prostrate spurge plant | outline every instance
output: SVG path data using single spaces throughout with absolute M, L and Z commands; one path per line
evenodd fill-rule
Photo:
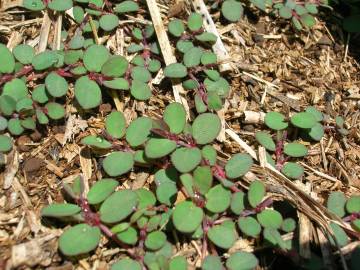
M 304 168 L 299 164 L 289 161 L 289 159 L 300 158 L 307 155 L 308 151 L 305 145 L 297 142 L 287 142 L 298 133 L 306 140 L 320 141 L 324 134 L 326 129 L 334 129 L 334 127 L 326 126 L 325 127 L 320 123 L 324 121 L 324 115 L 315 108 L 316 107 L 308 106 L 304 112 L 296 113 L 287 121 L 282 113 L 274 112 L 270 112 L 265 115 L 265 125 L 277 133 L 271 134 L 261 131 L 255 133 L 255 138 L 267 151 L 267 161 L 291 179 L 298 179 L 304 174 Z M 335 119 L 337 132 L 342 135 L 345 135 L 349 132 L 344 128 L 344 120 L 339 116 Z M 275 161 L 273 160 L 272 155 L 268 153 L 269 152 L 274 153 Z
M 232 22 L 235 22 L 240 20 L 244 12 L 243 3 L 250 3 L 262 11 L 277 15 L 278 16 L 285 19 L 291 19 L 293 24 L 296 29 L 300 30 L 304 28 L 309 28 L 315 25 L 315 19 L 313 16 L 317 14 L 319 6 L 327 6 L 328 2 L 327 0 L 309 0 L 303 1 L 283 0 L 279 1 L 267 0 L 258 0 L 242 1 L 232 0 L 218 1 L 216 0 L 214 4 L 210 7 L 213 9 L 219 9 L 219 3 L 221 3 L 221 12 L 225 19 Z
M 143 54 L 136 56 L 129 64 L 125 57 L 118 55 L 112 55 L 104 45 L 86 44 L 82 35 L 75 36 L 70 40 L 69 44 L 65 44 L 66 49 L 57 51 L 45 51 L 36 55 L 34 49 L 28 45 L 22 44 L 15 47 L 12 52 L 4 45 L 0 44 L 0 59 L 2 63 L 0 70 L 0 85 L 2 89 L 0 99 L 0 131 L 8 130 L 14 136 L 21 135 L 26 129 L 35 130 L 37 124 L 43 125 L 48 124 L 50 120 L 59 120 L 65 116 L 64 99 L 67 96 L 70 84 L 74 84 L 74 92 L 75 98 L 81 109 L 88 110 L 95 108 L 101 104 L 104 93 L 102 90 L 108 89 L 118 91 L 129 91 L 132 96 L 139 100 L 148 100 L 152 94 L 148 83 L 152 78 L 152 74 L 161 68 L 161 62 L 151 56 L 159 53 L 155 42 L 150 46 L 147 42 L 154 34 L 154 28 L 150 24 L 143 31 L 138 28 L 133 29 L 133 37 L 145 43 L 141 47 Z M 5 135 L 0 135 L 0 151 L 5 152 L 11 150 L 11 139 Z
M 229 84 L 221 75 L 217 69 L 217 55 L 205 48 L 215 43 L 217 38 L 214 34 L 204 31 L 203 26 L 203 19 L 201 15 L 197 13 L 192 13 L 188 18 L 186 28 L 182 21 L 178 19 L 171 20 L 167 28 L 170 34 L 177 39 L 175 44 L 178 54 L 179 62 L 165 67 L 164 72 L 165 76 L 177 80 L 181 80 L 183 87 L 187 90 L 193 90 L 195 94 L 194 99 L 197 112 L 202 113 L 208 110 L 220 110 L 222 107 L 222 99 L 227 97 L 230 90 Z
M 217 157 L 217 153 L 211 144 L 220 132 L 220 119 L 216 114 L 204 113 L 197 116 L 191 125 L 187 123 L 184 107 L 178 103 L 172 103 L 165 108 L 163 120 L 155 120 L 145 117 L 136 118 L 128 127 L 121 112 L 111 112 L 105 120 L 106 130 L 103 136 L 90 136 L 83 138 L 82 143 L 90 146 L 95 153 L 109 152 L 102 163 L 105 173 L 111 177 L 118 177 L 126 174 L 136 166 L 156 169 L 154 176 L 154 185 L 148 189 L 126 190 L 118 188 L 118 181 L 110 178 L 101 179 L 92 186 L 86 198 L 81 193 L 81 179 L 77 179 L 72 186 L 66 186 L 66 190 L 75 203 L 52 204 L 42 210 L 42 217 L 52 217 L 81 222 L 65 230 L 59 240 L 59 248 L 64 255 L 73 256 L 89 252 L 97 247 L 102 233 L 119 245 L 126 248 L 129 258 L 121 260 L 112 266 L 112 269 L 141 269 L 142 264 L 148 269 L 187 269 L 187 263 L 184 257 L 172 257 L 173 251 L 170 235 L 173 229 L 182 234 L 188 239 L 200 239 L 205 253 L 210 248 L 211 254 L 205 258 L 202 269 L 222 270 L 222 260 L 217 254 L 216 249 L 228 251 L 240 237 L 264 238 L 266 243 L 277 246 L 285 250 L 291 249 L 291 242 L 283 240 L 279 231 L 288 232 L 295 230 L 296 224 L 292 218 L 284 218 L 277 210 L 268 208 L 273 203 L 269 197 L 265 198 L 266 192 L 264 184 L 255 180 L 250 186 L 247 194 L 240 189 L 239 180 L 251 168 L 253 161 L 249 155 L 240 153 L 233 156 L 226 162 L 220 162 Z M 252 269 L 259 263 L 252 253 L 242 252 L 234 252 L 225 262 L 227 269 Z

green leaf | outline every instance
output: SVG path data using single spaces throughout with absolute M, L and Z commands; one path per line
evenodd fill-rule
M 149 71 L 153 73 L 159 71 L 161 67 L 161 62 L 159 60 L 155 59 L 151 59 L 148 63 L 148 67 L 147 67 Z
M 83 21 L 85 13 L 82 7 L 78 6 L 74 6 L 73 9 L 73 14 L 75 21 L 79 24 Z
M 45 5 L 43 1 L 44 0 L 23 0 L 23 6 L 28 9 L 30 10 L 37 11 L 45 9 L 46 6 Z M 0 54 L 1 56 L 1 52 Z
M 76 80 L 74 89 L 75 92 L 75 96 L 78 102 L 83 109 L 91 109 L 96 107 L 100 105 L 102 97 L 101 91 L 97 83 L 91 80 L 90 80 L 88 76 L 83 76 Z
M 220 119 L 216 114 L 208 113 L 203 113 L 196 117 L 192 125 L 192 135 L 195 140 L 197 144 L 207 144 L 213 141 L 218 135 L 220 131 L 221 127 L 221 123 Z
M 31 98 L 25 97 L 27 98 L 20 99 L 16 104 L 16 111 L 19 113 L 23 112 L 24 113 L 27 115 L 32 114 L 33 110 L 33 102 Z
M 218 111 L 218 110 L 222 109 L 222 101 L 219 95 L 215 92 L 209 92 L 207 96 L 208 102 L 208 107 L 210 110 L 214 110 Z
M 201 55 L 201 64 L 203 65 L 216 64 L 217 62 L 217 55 L 215 53 L 206 51 Z
M 223 270 L 223 268 L 220 257 L 218 256 L 212 255 L 207 255 L 203 261 L 201 269 L 204 270 Z
M 60 104 L 52 102 L 48 102 L 45 107 L 47 111 L 47 114 L 51 119 L 56 120 L 63 118 L 65 115 L 65 110 Z
M 41 216 L 52 217 L 63 217 L 72 216 L 78 214 L 81 210 L 81 208 L 74 204 L 63 203 L 59 204 L 51 204 L 43 208 L 41 212 Z
M 192 31 L 197 31 L 201 29 L 203 22 L 203 20 L 201 14 L 193 12 L 189 15 L 187 23 L 188 28 Z
M 141 264 L 138 262 L 129 258 L 124 258 L 126 259 L 122 259 L 111 266 L 110 270 L 126 270 L 124 269 L 131 270 L 142 270 Z
M 352 14 L 352 15 L 345 17 L 343 21 L 343 26 L 344 30 L 350 33 L 356 33 L 360 32 L 360 14 Z M 0 54 L 1 56 L 1 52 Z
M 45 113 L 41 110 L 40 109 L 36 109 L 36 117 L 39 123 L 40 124 L 45 125 L 43 124 L 48 124 L 49 122 L 49 120 Z
M 353 227 L 356 231 L 360 232 L 360 219 L 355 219 L 357 220 L 352 221 L 352 223 L 351 223 Z
M 175 150 L 176 146 L 176 142 L 163 138 L 151 138 L 146 144 L 145 149 L 145 153 L 148 158 L 160 158 L 165 156 L 169 154 Z
M 27 97 L 28 91 L 27 87 L 24 81 L 20 79 L 16 78 L 15 78 L 8 82 L 4 85 L 2 95 L 6 95 L 12 97 L 15 101 L 19 101 L 19 100 Z
M 138 233 L 136 229 L 132 227 L 129 227 L 127 230 L 120 232 L 116 234 L 117 238 L 122 242 L 129 245 L 135 245 L 138 240 Z
M 198 228 L 202 221 L 204 214 L 202 209 L 194 205 L 194 203 L 190 201 L 184 201 L 182 202 L 181 202 L 176 205 L 172 215 L 172 219 L 175 227 L 178 231 L 185 233 L 189 233 L 193 232 Z
M 45 103 L 47 102 L 49 98 L 47 94 L 45 89 L 45 85 L 41 84 L 42 85 L 38 85 L 32 92 L 32 99 L 37 102 L 40 103 Z
M 201 153 L 202 151 L 202 158 L 208 162 L 210 166 L 214 166 L 216 163 L 217 157 L 217 153 L 214 147 L 210 145 L 206 145 L 202 148 Z
M 205 73 L 208 78 L 214 81 L 216 81 L 220 79 L 220 74 L 219 72 L 215 70 L 208 69 L 203 71 L 205 72 Z M 213 93 L 217 93 L 217 91 L 215 92 L 216 91 L 213 91 L 209 92 L 209 94 Z
M 286 245 L 284 240 L 282 239 L 281 235 L 278 230 L 277 230 L 273 228 L 265 228 L 263 232 L 264 238 L 273 245 L 277 245 L 281 247 L 282 249 L 286 249 Z
M 106 63 L 110 56 L 110 54 L 108 50 L 104 46 L 100 45 L 91 45 L 91 46 L 87 48 L 84 54 L 83 58 L 83 62 L 86 69 L 91 72 L 100 72 L 102 68 L 102 66 Z
M 187 51 L 194 47 L 193 43 L 191 41 L 187 40 L 179 40 L 176 44 L 176 46 L 177 50 L 183 53 L 187 53 L 185 52 Z
M 293 115 L 290 120 L 293 125 L 300 128 L 307 129 L 312 128 L 317 122 L 317 121 L 315 117 L 312 113 L 308 112 L 301 112 Z
M 328 198 L 327 203 L 327 207 L 329 211 L 338 216 L 341 218 L 344 217 L 345 213 L 346 196 L 341 192 L 337 191 L 335 192 L 331 192 Z
M 99 24 L 102 29 L 106 31 L 111 31 L 117 27 L 119 23 L 119 20 L 117 16 L 113 14 L 106 14 L 100 17 Z
M 148 69 L 142 66 L 134 66 L 131 71 L 131 75 L 132 79 L 140 81 L 144 83 L 146 83 L 150 81 L 151 79 L 151 74 L 148 70 Z
M 130 53 L 134 53 L 144 50 L 144 49 L 143 45 L 135 44 L 131 44 L 127 47 L 127 51 Z M 144 62 L 142 57 L 140 55 L 137 59 L 136 57 L 132 60 L 134 64 L 138 65 L 140 65 L 135 62 L 135 61 L 141 58 L 142 60 L 142 62 Z
M 147 248 L 151 250 L 157 250 L 164 246 L 166 242 L 167 239 L 165 234 L 163 232 L 159 231 L 154 231 L 147 235 L 147 236 L 144 243 L 146 248 Z
M 180 172 L 183 173 L 189 172 L 196 168 L 196 166 L 200 163 L 201 159 L 201 151 L 197 148 L 180 147 L 173 152 L 171 156 L 171 160 L 176 169 Z
M 150 87 L 145 83 L 137 80 L 133 80 L 131 86 L 130 91 L 132 96 L 138 100 L 147 100 L 151 97 L 152 93 Z
M 132 169 L 134 164 L 133 155 L 129 152 L 123 152 L 117 151 L 119 152 L 113 152 L 106 157 L 103 161 L 103 167 L 106 173 L 110 176 L 119 176 L 128 172 Z
M 210 211 L 214 213 L 219 213 L 223 212 L 230 206 L 231 198 L 231 192 L 223 187 L 220 183 L 211 188 L 207 194 L 204 196 L 206 197 L 206 201 L 205 208 Z
M 126 141 L 131 145 L 129 146 L 135 147 L 139 146 L 146 142 L 148 140 L 151 133 L 152 125 L 152 121 L 150 118 L 144 117 L 139 117 L 130 123 L 130 124 L 126 131 Z
M 282 224 L 281 226 L 281 230 L 285 231 L 286 232 L 290 232 L 294 231 L 296 227 L 296 223 L 294 219 L 292 218 L 287 218 L 285 219 L 284 219 Z
M 13 135 L 19 135 L 23 133 L 24 131 L 24 129 L 21 124 L 21 121 L 18 119 L 12 118 L 14 119 L 10 119 L 8 123 L 8 128 L 9 132 Z
M 207 111 L 207 105 L 205 104 L 203 100 L 199 94 L 200 93 L 196 93 L 194 98 L 195 104 L 196 109 L 197 113 L 203 113 Z
M 320 141 L 323 136 L 324 136 L 324 130 L 323 126 L 319 123 L 316 123 L 311 129 L 307 130 L 308 134 L 312 139 L 316 141 Z
M 0 64 L 1 62 L 0 69 L 0 73 L 12 73 L 15 67 L 15 60 L 11 52 L 4 44 L 0 44 Z
M 67 92 L 69 86 L 66 80 L 55 72 L 51 72 L 46 78 L 45 81 L 45 85 L 47 90 L 52 97 L 60 97 L 64 96 Z
M 5 135 L 0 135 L 0 152 L 7 152 L 11 150 L 12 148 L 12 141 L 10 137 Z
M 279 14 L 282 18 L 289 19 L 293 16 L 292 14 L 292 10 L 286 6 L 283 6 L 283 7 L 279 9 Z
M 182 256 L 176 256 L 171 259 L 169 263 L 169 270 L 187 270 L 188 268 L 188 264 L 186 258 Z
M 136 2 L 127 0 L 120 3 L 115 6 L 114 11 L 118 13 L 128 13 L 138 11 L 139 7 L 139 6 Z
M 304 168 L 298 164 L 296 163 L 291 162 L 287 162 L 282 168 L 281 171 L 282 173 L 291 179 L 297 179 L 301 177 L 304 173 Z
M 186 113 L 184 108 L 182 104 L 181 103 L 173 102 L 166 107 L 163 116 L 163 118 L 165 122 L 169 127 L 171 133 L 178 134 L 182 132 L 185 126 L 186 122 Z
M 237 215 L 239 215 L 242 213 L 245 208 L 244 204 L 244 200 L 245 194 L 241 191 L 237 192 L 232 194 L 230 208 L 233 213 Z
M 192 175 L 188 173 L 180 175 L 180 179 L 181 183 L 185 189 L 189 197 L 194 197 L 195 195 L 193 187 L 193 183 L 194 181 Z
M 194 67 L 199 65 L 202 53 L 202 49 L 198 47 L 193 47 L 186 52 L 183 57 L 183 61 L 184 65 L 188 68 Z
M 217 36 L 215 34 L 207 32 L 203 32 L 202 34 L 198 35 L 195 36 L 195 39 L 202 42 L 207 42 L 212 43 L 210 44 L 216 43 L 217 39 Z
M 175 183 L 177 182 L 178 178 L 178 174 L 177 170 L 173 167 L 167 167 L 169 168 L 159 170 L 155 173 L 154 177 L 156 185 L 160 185 L 166 182 Z
M 184 25 L 182 21 L 178 19 L 173 19 L 175 20 L 170 21 L 168 25 L 168 29 L 171 34 L 176 37 L 180 37 L 183 33 L 185 30 L 185 29 Z
M 239 177 L 243 175 L 248 172 L 253 164 L 253 161 L 250 155 L 241 153 L 240 153 L 231 157 L 231 158 L 227 163 L 225 167 L 226 176 L 231 179 L 234 179 Z
M 4 131 L 7 127 L 8 123 L 7 119 L 2 116 L 0 116 L 0 131 Z
M 48 7 L 52 10 L 59 11 L 64 11 L 69 9 L 72 8 L 73 4 L 72 0 L 53 0 L 48 3 Z
M 352 213 L 356 213 L 360 212 L 360 196 L 359 196 L 354 195 L 350 197 L 346 204 L 346 208 L 347 212 Z
M 182 64 L 178 63 L 174 63 L 165 67 L 164 71 L 164 75 L 167 77 L 172 78 L 183 78 L 187 76 L 187 71 L 186 67 Z
M 91 136 L 84 137 L 81 141 L 81 143 L 87 145 L 101 149 L 108 149 L 112 147 L 112 144 L 103 138 L 98 136 L 90 135 Z
M 135 191 L 138 197 L 139 202 L 138 207 L 138 209 L 141 209 L 153 206 L 156 202 L 156 199 L 153 193 L 153 192 L 150 191 L 144 188 L 143 188 L 135 190 Z
M 240 217 L 238 220 L 238 225 L 240 230 L 247 236 L 253 237 L 257 237 L 260 233 L 261 231 L 261 227 L 260 225 L 255 218 L 251 217 Z
M 129 82 L 123 78 L 114 78 L 116 79 L 105 81 L 103 81 L 103 85 L 111 89 L 122 90 L 128 90 L 129 88 Z
M 265 186 L 261 181 L 257 180 L 254 180 L 250 185 L 248 193 L 248 200 L 250 205 L 254 208 L 258 206 L 260 204 L 264 197 L 266 192 L 265 187 Z
M 26 129 L 35 130 L 36 128 L 36 124 L 34 120 L 34 119 L 31 118 L 33 117 L 30 117 L 20 120 L 21 121 L 21 125 Z
M 98 181 L 92 186 L 87 195 L 87 199 L 90 204 L 98 204 L 102 202 L 112 194 L 115 190 L 119 183 L 115 180 L 110 178 L 104 178 Z
M 39 71 L 47 69 L 52 66 L 56 64 L 58 61 L 58 59 L 56 53 L 53 51 L 44 51 L 34 56 L 31 63 L 35 70 Z
M 99 210 L 100 216 L 101 221 L 108 223 L 112 223 L 119 222 L 123 220 L 131 214 L 134 210 L 138 203 L 138 198 L 135 192 L 131 190 L 121 190 L 114 193 L 104 201 Z
M 95 249 L 100 242 L 101 234 L 100 229 L 96 227 L 92 227 L 86 224 L 78 224 L 68 229 L 60 236 L 59 241 L 59 248 L 64 255 L 70 256 L 74 256 L 86 253 L 91 251 Z
M 330 226 L 333 231 L 333 233 L 337 242 L 340 247 L 342 247 L 348 244 L 349 242 L 348 236 L 347 235 L 343 229 L 337 224 L 333 222 L 330 222 Z M 329 238 L 330 242 L 333 246 L 337 246 L 335 243 L 334 239 L 331 237 Z
M 240 2 L 233 0 L 227 0 L 223 2 L 221 8 L 222 15 L 228 20 L 232 22 L 236 22 L 239 21 L 243 14 L 244 10 Z
M 211 227 L 208 231 L 208 236 L 211 242 L 213 242 L 216 246 L 221 248 L 224 249 L 228 249 L 233 246 L 234 242 L 235 244 L 236 236 L 233 228 L 225 226 L 226 225 L 218 225 Z
M 170 206 L 175 203 L 178 191 L 175 183 L 169 182 L 164 182 L 157 186 L 156 192 L 156 196 L 159 202 L 168 206 Z
M 196 190 L 197 191 L 201 194 L 204 195 L 209 191 L 212 185 L 213 181 L 213 176 L 211 170 L 212 169 L 208 166 L 199 166 L 194 170 L 193 174 L 194 180 L 194 186 Z
M 16 101 L 13 97 L 6 95 L 1 95 L 0 98 L 0 111 L 1 111 L 3 115 L 8 116 L 12 115 L 16 108 Z
M 230 86 L 228 82 L 224 78 L 220 77 L 218 80 L 214 81 L 213 81 L 209 79 L 208 78 L 204 80 L 204 83 L 206 87 L 207 91 L 212 92 L 216 92 L 219 96 L 223 97 L 227 97 L 228 94 L 230 90 Z
M 125 57 L 117 55 L 113 56 L 112 56 L 105 62 L 104 63 L 101 68 L 101 73 L 107 76 L 112 77 L 120 77 L 124 75 L 128 68 L 129 64 Z
M 308 28 L 309 28 L 313 27 L 316 23 L 316 22 L 315 18 L 311 15 L 307 13 L 306 13 L 302 15 L 301 15 L 300 19 L 302 24 Z
M 305 111 L 309 113 L 313 114 L 313 115 L 318 122 L 323 121 L 324 117 L 325 116 L 314 107 L 312 106 L 308 106 Z
M 255 133 L 255 137 L 258 142 L 268 150 L 271 151 L 275 151 L 276 146 L 274 141 L 272 138 L 272 136 L 265 132 L 260 131 Z
M 262 211 L 263 212 L 257 214 L 257 219 L 262 226 L 266 228 L 269 228 L 278 229 L 281 227 L 283 220 L 283 219 L 281 215 L 278 211 L 270 209 L 266 209 Z
M 275 112 L 268 112 L 265 116 L 264 123 L 270 128 L 276 130 L 280 130 L 284 129 L 288 127 L 288 123 L 284 122 L 285 118 L 281 113 Z
M 81 49 L 83 47 L 84 43 L 85 40 L 83 36 L 79 34 L 75 34 L 70 41 L 69 44 L 70 49 Z
M 107 116 L 105 120 L 105 124 L 106 132 L 113 137 L 118 139 L 122 138 L 125 134 L 126 128 L 126 120 L 122 112 L 117 111 L 113 111 L 115 112 L 112 112 Z
M 258 259 L 251 253 L 239 251 L 234 253 L 227 259 L 226 263 L 226 267 L 230 270 L 245 270 L 254 269 L 258 264 Z
M 27 64 L 31 64 L 33 58 L 35 54 L 35 51 L 33 47 L 26 44 L 20 44 L 15 47 L 12 52 L 17 61 L 18 61 L 22 64 L 27 65 Z
M 284 147 L 284 153 L 289 156 L 294 157 L 302 157 L 307 155 L 308 154 L 308 150 L 307 149 L 303 144 L 297 143 L 286 143 Z

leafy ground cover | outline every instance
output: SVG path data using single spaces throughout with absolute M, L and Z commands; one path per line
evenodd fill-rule
M 353 2 L 337 3 L 347 7 L 340 25 L 325 25 L 321 18 L 330 16 L 328 3 L 320 1 L 299 2 L 247 1 L 207 1 L 206 8 L 215 24 L 216 32 L 197 3 L 159 2 L 154 6 L 152 2 L 95 0 L 59 1 L 23 0 L 2 2 L 0 37 L 0 126 L 1 202 L 0 219 L 0 265 L 6 269 L 168 269 L 172 270 L 201 269 L 205 270 L 281 268 L 322 269 L 357 269 L 360 249 L 359 149 L 359 66 L 355 59 L 358 10 Z M 159 21 L 149 15 L 148 8 L 160 11 L 163 23 L 153 26 Z M 179 88 L 183 100 L 173 101 Z

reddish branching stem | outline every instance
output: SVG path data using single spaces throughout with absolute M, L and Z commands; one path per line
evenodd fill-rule
M 155 134 L 159 136 L 173 141 L 176 142 L 177 145 L 185 147 L 190 148 L 196 147 L 196 144 L 192 138 L 186 137 L 182 137 L 178 135 L 172 133 L 168 131 L 156 128 L 154 128 L 150 130 Z

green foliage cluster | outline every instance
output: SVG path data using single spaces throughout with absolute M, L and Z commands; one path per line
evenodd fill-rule
M 356 231 L 360 232 L 360 196 L 356 195 L 346 198 L 342 192 L 339 191 L 330 193 L 327 202 L 327 207 L 329 211 L 341 218 L 346 222 Z M 349 238 L 343 228 L 336 223 L 332 222 L 330 225 L 333 231 L 334 236 L 329 236 L 331 244 L 335 246 L 339 245 L 341 248 L 349 243 Z
M 207 32 L 203 29 L 203 19 L 201 15 L 197 13 L 191 13 L 185 25 L 180 19 L 175 19 L 169 22 L 168 30 L 174 40 L 177 51 L 178 59 L 178 63 L 171 64 L 164 68 L 164 72 L 165 76 L 182 82 L 184 89 L 193 91 L 195 94 L 194 96 L 195 106 L 198 113 L 202 113 L 210 110 L 220 110 L 222 107 L 222 99 L 226 98 L 230 90 L 229 84 L 225 78 L 223 78 L 217 69 L 217 56 L 212 52 L 205 49 L 216 42 L 217 36 L 211 33 Z
M 69 95 L 69 89 L 74 85 L 74 96 L 80 110 L 92 110 L 101 104 L 105 90 L 129 92 L 136 100 L 147 100 L 151 97 L 152 93 L 148 83 L 156 72 L 161 68 L 161 62 L 155 58 L 159 51 L 156 41 L 152 41 L 154 37 L 154 29 L 152 25 L 148 25 L 144 29 L 134 28 L 130 34 L 135 41 L 141 43 L 136 50 L 130 45 L 128 49 L 129 53 L 137 53 L 130 63 L 123 56 L 111 54 L 105 46 L 94 44 L 93 38 L 86 38 L 86 26 L 82 31 L 80 27 L 69 41 L 64 34 L 65 41 L 62 45 L 63 49 L 55 51 L 47 50 L 37 54 L 31 46 L 24 44 L 17 45 L 11 52 L 5 45 L 0 44 L 0 61 L 4 64 L 0 65 L 0 85 L 1 89 L 0 104 L 0 131 L 4 132 L 7 130 L 11 135 L 16 136 L 20 135 L 27 130 L 35 130 L 38 125 L 46 125 L 52 120 L 59 120 L 65 117 L 65 100 Z M 12 139 L 6 135 L 0 135 L 0 152 L 6 152 L 12 149 Z
M 218 9 L 221 2 L 221 13 L 225 19 L 232 22 L 236 22 L 240 20 L 243 15 L 244 11 L 243 4 L 249 4 L 257 8 L 262 11 L 279 17 L 284 19 L 288 19 L 292 21 L 293 25 L 297 30 L 301 30 L 304 28 L 310 28 L 315 25 L 316 22 L 314 17 L 318 12 L 318 8 L 321 6 L 327 6 L 328 2 L 327 0 L 309 0 L 305 1 L 283 0 L 279 1 L 267 0 L 249 0 L 248 2 L 244 1 L 232 0 L 227 0 L 223 1 L 216 1 L 211 5 L 212 9 Z
M 288 177 L 292 179 L 298 179 L 304 174 L 304 168 L 300 165 L 288 160 L 304 157 L 309 153 L 305 145 L 297 142 L 288 142 L 288 139 L 293 137 L 292 134 L 299 134 L 304 140 L 311 141 L 320 141 L 324 135 L 326 126 L 324 127 L 322 122 L 326 123 L 324 114 L 318 111 L 315 107 L 308 106 L 305 111 L 294 114 L 288 121 L 283 114 L 276 112 L 268 112 L 265 116 L 264 122 L 266 126 L 270 128 L 274 133 L 274 134 L 263 131 L 256 132 L 255 135 L 256 140 L 267 150 L 267 161 L 272 165 L 278 169 Z M 335 120 L 335 127 L 338 133 L 342 135 L 347 135 L 348 131 L 344 127 L 344 119 L 338 115 Z M 275 161 L 273 159 L 273 155 L 269 153 L 274 153 Z
M 206 242 L 210 242 L 218 248 L 224 250 L 229 250 L 240 237 L 249 237 L 257 239 L 264 239 L 264 243 L 286 250 L 291 249 L 291 241 L 284 241 L 280 233 L 293 231 L 296 227 L 296 222 L 291 218 L 285 218 L 276 210 L 268 208 L 272 203 L 271 199 L 267 198 L 264 184 L 258 180 L 251 183 L 248 192 L 241 191 L 237 182 L 251 167 L 253 162 L 249 155 L 240 153 L 233 156 L 224 164 L 218 160 L 216 151 L 212 145 L 220 130 L 220 120 L 216 114 L 202 113 L 195 118 L 191 125 L 187 123 L 184 107 L 178 103 L 172 103 L 165 108 L 163 120 L 156 120 L 144 117 L 137 118 L 127 126 L 123 115 L 119 112 L 111 112 L 106 119 L 106 138 L 99 136 L 87 136 L 81 142 L 93 148 L 94 154 L 108 152 L 102 163 L 105 173 L 110 177 L 120 177 L 137 167 L 157 168 L 158 164 L 168 164 L 164 167 L 156 170 L 154 174 L 154 184 L 149 190 L 144 188 L 133 190 L 119 189 L 117 179 L 105 178 L 98 181 L 92 186 L 86 198 L 82 198 L 80 177 L 66 189 L 76 204 L 69 203 L 49 205 L 42 210 L 42 216 L 81 222 L 66 230 L 59 239 L 59 248 L 64 255 L 73 256 L 89 252 L 97 247 L 100 239 L 101 232 L 121 246 L 129 246 L 129 258 L 121 260 L 113 265 L 111 269 L 123 269 L 124 265 L 132 269 L 139 269 L 142 263 L 149 269 L 187 269 L 186 259 L 182 257 L 172 257 L 173 253 L 169 237 L 171 230 L 175 230 L 191 239 L 202 239 Z M 225 262 L 227 269 L 252 269 L 259 263 L 253 254 L 245 252 L 235 252 Z M 204 259 L 202 269 L 223 269 L 221 257 L 211 255 Z M 176 200 L 180 192 L 186 196 L 185 200 Z
M 74 20 L 79 24 L 83 23 L 85 19 L 85 13 L 95 18 L 93 22 L 96 29 L 100 28 L 104 31 L 113 31 L 119 24 L 119 18 L 117 17 L 127 13 L 138 12 L 139 6 L 137 2 L 130 0 L 126 0 L 114 5 L 111 1 L 103 0 L 54 0 L 50 1 L 36 0 L 23 0 L 23 6 L 28 9 L 34 11 L 38 11 L 46 9 L 57 12 L 63 12 L 72 8 Z M 91 24 L 86 20 L 85 23 L 84 30 L 90 32 L 91 30 Z

